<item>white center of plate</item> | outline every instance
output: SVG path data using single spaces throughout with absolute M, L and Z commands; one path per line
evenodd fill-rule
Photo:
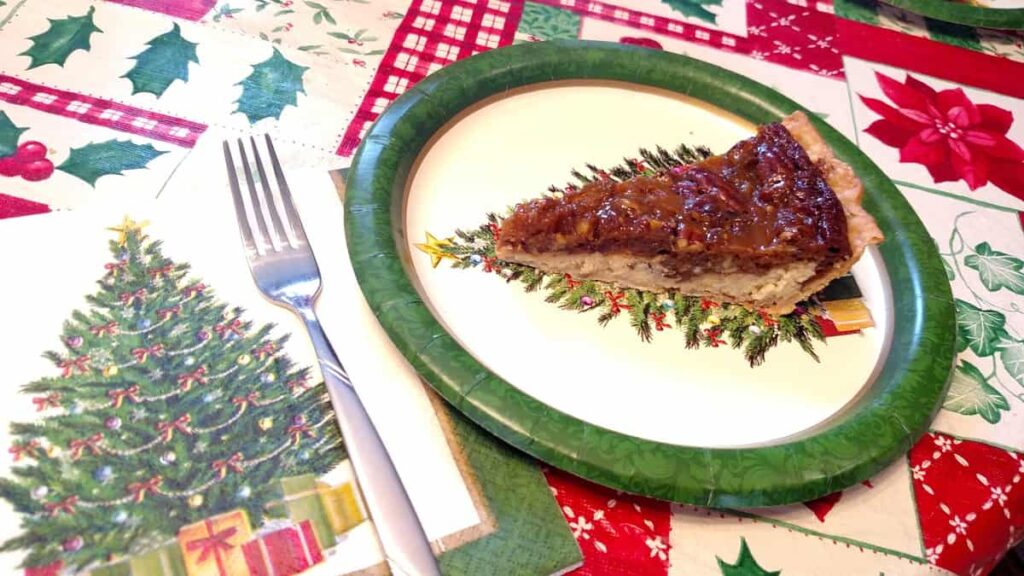
M 867 385 L 879 359 L 889 318 L 888 304 L 876 253 L 868 253 L 853 270 L 878 326 L 861 334 L 836 337 L 815 345 L 822 362 L 817 363 L 792 343 L 769 351 L 765 365 L 749 368 L 741 352 L 726 346 L 715 349 L 686 350 L 683 333 L 675 328 L 655 333 L 652 344 L 641 341 L 624 316 L 601 328 L 596 313 L 577 314 L 546 303 L 541 292 L 526 294 L 520 286 L 477 269 L 455 270 L 446 262 L 432 269 L 429 257 L 415 248 L 428 231 L 438 238 L 451 237 L 456 229 L 472 229 L 484 222 L 487 212 L 503 213 L 508 206 L 543 193 L 550 185 L 567 183 L 571 168 L 614 165 L 643 147 L 705 144 L 718 153 L 754 133 L 755 127 L 718 109 L 668 94 L 613 85 L 548 86 L 494 100 L 458 118 L 427 150 L 410 182 L 406 218 L 409 247 L 426 302 L 454 337 L 482 364 L 522 391 L 555 408 L 596 425 L 639 437 L 680 445 L 728 447 L 765 443 L 804 431 L 837 413 Z

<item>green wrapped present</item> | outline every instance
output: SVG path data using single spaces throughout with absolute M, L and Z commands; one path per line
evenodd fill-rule
M 157 548 L 138 555 L 132 556 L 129 561 L 132 576 L 150 575 L 163 576 L 186 576 L 187 573 L 180 546 L 177 540 L 172 540 Z
M 116 563 L 104 565 L 93 569 L 89 571 L 89 576 L 132 576 L 131 568 L 128 561 L 124 560 Z
M 266 505 L 268 516 L 286 517 L 297 524 L 309 520 L 321 549 L 325 550 L 335 545 L 335 536 L 326 510 L 320 495 L 321 489 L 318 485 L 315 474 L 308 474 L 299 476 L 284 478 L 279 481 L 279 492 L 278 499 Z

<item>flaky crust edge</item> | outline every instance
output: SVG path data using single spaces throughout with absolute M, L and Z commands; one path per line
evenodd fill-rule
M 836 157 L 832 150 L 811 123 L 805 113 L 797 111 L 782 119 L 782 124 L 805 150 L 811 160 L 817 164 L 827 182 L 841 202 L 845 212 L 851 255 L 828 270 L 821 272 L 802 284 L 799 291 L 790 298 L 783 298 L 769 310 L 778 313 L 790 312 L 797 303 L 822 289 L 834 280 L 845 275 L 862 256 L 868 246 L 880 244 L 885 238 L 873 217 L 862 206 L 864 190 L 863 185 L 850 166 Z

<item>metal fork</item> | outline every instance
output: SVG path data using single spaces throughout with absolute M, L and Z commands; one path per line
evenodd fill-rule
M 321 280 L 318 266 L 293 203 L 291 194 L 271 139 L 267 134 L 266 143 L 283 210 L 279 209 L 254 137 L 250 137 L 251 151 L 263 192 L 259 194 L 244 142 L 239 138 L 237 146 L 241 169 L 248 189 L 252 216 L 247 213 L 229 142 L 224 141 L 223 149 L 241 237 L 250 270 L 258 287 L 264 295 L 278 304 L 291 309 L 303 319 L 315 349 L 350 458 L 390 569 L 395 575 L 432 576 L 441 574 L 429 543 L 395 468 L 354 387 L 322 329 L 314 309 L 314 303 L 320 291 Z M 264 213 L 269 214 L 273 229 L 268 226 Z

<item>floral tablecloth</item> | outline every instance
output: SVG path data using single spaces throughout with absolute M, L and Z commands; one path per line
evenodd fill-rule
M 863 484 L 806 504 L 768 510 L 718 511 L 632 498 L 548 470 L 547 479 L 586 558 L 577 574 L 985 574 L 1024 534 L 1024 333 L 1024 217 L 1024 34 L 961 27 L 927 19 L 869 0 L 218 0 L 0 0 L 0 218 L 82 207 L 96 201 L 159 194 L 204 138 L 217 140 L 252 129 L 273 131 L 292 166 L 344 168 L 368 126 L 393 100 L 431 72 L 473 54 L 514 43 L 579 38 L 627 43 L 687 54 L 741 72 L 796 99 L 850 137 L 889 174 L 917 210 L 943 256 L 956 299 L 960 355 L 949 397 L 930 430 L 906 456 Z

